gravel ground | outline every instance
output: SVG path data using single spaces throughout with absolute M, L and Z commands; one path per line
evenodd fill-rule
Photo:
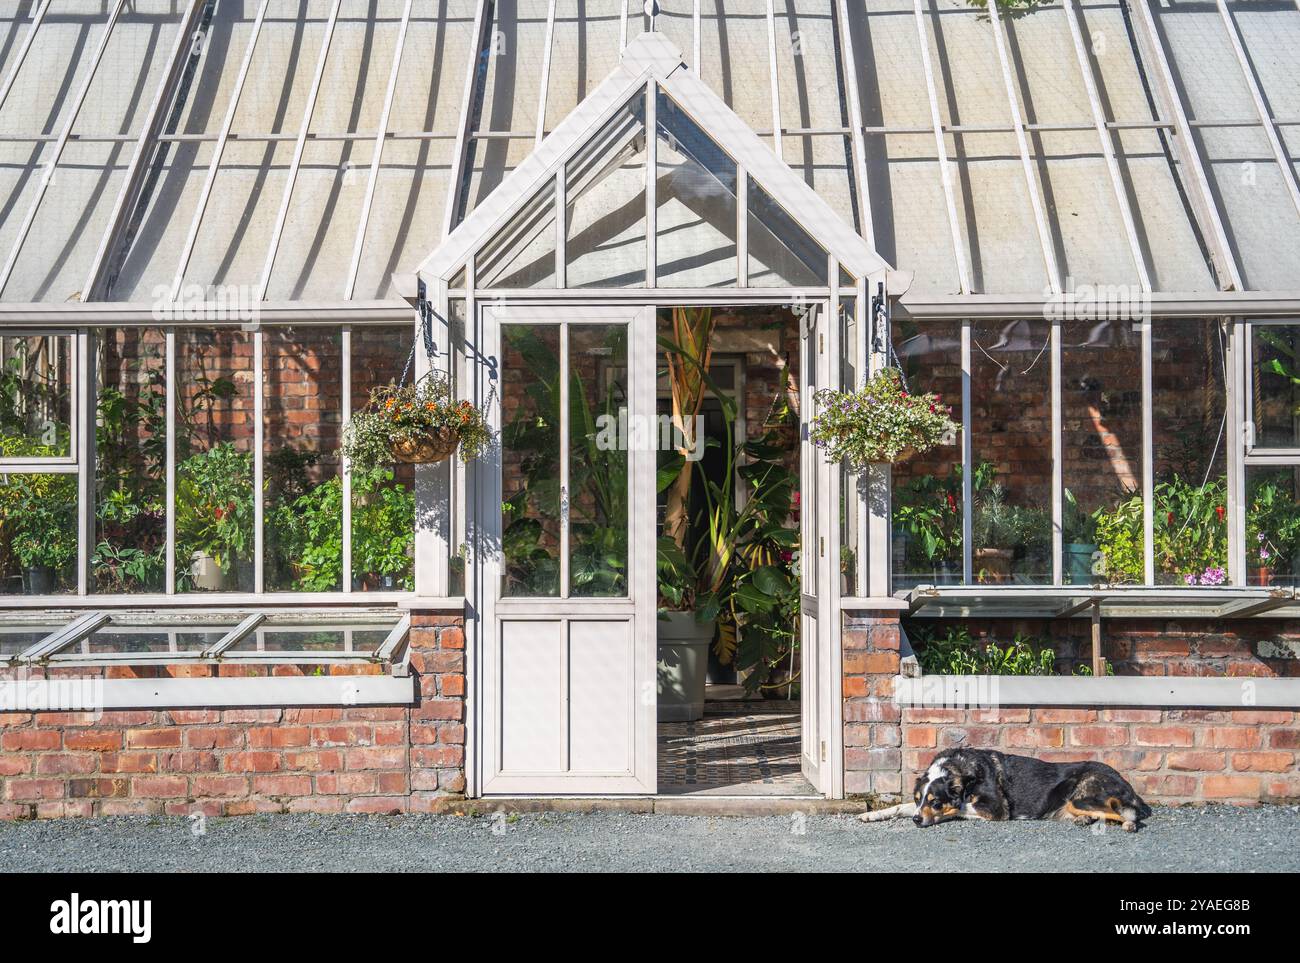
M 1149 826 L 1136 835 L 1043 822 L 950 823 L 920 831 L 908 821 L 867 825 L 845 816 L 790 817 L 732 818 L 605 813 L 492 816 L 277 816 L 210 819 L 198 835 L 186 819 L 134 817 L 0 823 L 0 872 L 43 871 L 605 871 L 817 870 L 822 871 L 1202 871 L 1269 872 L 1300 870 L 1300 807 L 1158 809 Z

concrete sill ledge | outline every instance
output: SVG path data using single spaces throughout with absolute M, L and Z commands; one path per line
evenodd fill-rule
M 930 675 L 913 678 L 896 676 L 893 696 L 898 705 L 940 708 L 992 708 L 1012 706 L 1103 706 L 1249 709 L 1262 708 L 1300 708 L 1300 678 L 1223 678 L 1148 676 L 1092 678 L 1084 677 L 1039 677 Z

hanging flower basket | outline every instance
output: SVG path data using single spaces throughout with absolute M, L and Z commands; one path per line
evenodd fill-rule
M 810 436 L 815 445 L 824 449 L 829 460 L 846 462 L 851 471 L 863 471 L 871 464 L 894 464 L 931 449 L 959 427 L 951 418 L 951 408 L 942 404 L 939 396 L 932 394 L 913 395 L 905 389 L 901 372 L 895 368 L 885 368 L 872 377 L 863 387 L 852 393 L 823 389 L 815 394 L 817 412 L 812 420 Z
M 423 436 L 395 437 L 390 439 L 388 445 L 390 453 L 395 461 L 410 464 L 430 464 L 444 461 L 455 452 L 460 443 L 460 434 L 453 429 L 444 428 Z
M 468 462 L 485 450 L 492 437 L 484 413 L 468 401 L 457 401 L 445 376 L 432 374 L 411 385 L 387 385 L 374 388 L 366 408 L 353 416 L 344 432 L 343 454 L 350 460 L 354 471 L 364 472 L 381 468 L 395 461 L 410 464 L 430 464 L 444 461 L 459 449 L 462 460 Z

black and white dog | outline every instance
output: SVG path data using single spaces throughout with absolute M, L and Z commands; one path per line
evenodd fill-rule
M 1085 825 L 1099 820 L 1120 823 L 1126 831 L 1136 831 L 1140 821 L 1150 817 L 1151 809 L 1115 769 L 1098 762 L 1055 763 L 983 749 L 960 748 L 939 754 L 915 784 L 913 802 L 862 814 L 861 820 L 868 822 L 911 816 L 915 825 L 923 827 L 954 819 L 981 819 L 997 821 L 1016 819 L 1069 819 Z

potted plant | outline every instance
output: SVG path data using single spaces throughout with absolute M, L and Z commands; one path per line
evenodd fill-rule
M 1094 581 L 1094 559 L 1098 551 L 1097 540 L 1097 518 L 1081 509 L 1073 492 L 1069 489 L 1064 489 L 1063 533 L 1064 537 L 1063 556 L 1064 580 L 1070 584 L 1089 584 Z
M 417 464 L 438 463 L 459 449 L 462 460 L 468 462 L 485 450 L 492 437 L 484 415 L 470 401 L 456 401 L 449 379 L 436 371 L 410 385 L 386 385 L 373 388 L 366 408 L 353 415 L 344 432 L 343 452 L 349 459 L 355 471 L 370 471 L 396 461 Z
M 1006 502 L 1005 489 L 1001 484 L 992 483 L 977 500 L 972 528 L 974 574 L 977 581 L 984 583 L 1001 583 L 1010 581 L 1018 521 L 1016 510 Z
M 658 719 L 672 721 L 690 721 L 703 717 L 709 650 L 716 633 L 721 606 L 715 595 L 705 611 L 696 607 L 701 598 L 720 586 L 713 579 L 724 577 L 729 546 L 723 546 L 723 556 L 715 554 L 713 538 L 731 512 L 728 491 L 707 492 L 706 497 L 721 496 L 714 512 L 691 505 L 696 454 L 706 440 L 696 435 L 700 412 L 710 389 L 709 369 L 716 318 L 710 307 L 676 307 L 670 313 L 671 337 L 662 339 L 676 451 L 661 451 L 657 486 L 665 498 L 664 522 L 657 553 L 659 616 L 657 627 L 658 663 Z M 729 432 L 734 419 L 734 400 L 715 390 Z M 708 518 L 708 531 L 692 540 L 692 519 Z
M 856 391 L 847 393 L 824 388 L 815 394 L 818 410 L 811 423 L 810 438 L 833 461 L 843 460 L 851 471 L 862 471 L 872 464 L 894 463 L 935 447 L 960 427 L 951 419 L 951 409 L 941 403 L 941 398 L 934 394 L 912 394 L 907 390 L 901 370 L 885 367 Z
M 38 476 L 23 476 L 16 483 L 21 489 L 14 520 L 16 524 L 12 550 L 22 570 L 27 594 L 36 595 L 51 594 L 58 589 L 62 576 L 76 558 L 78 549 L 75 519 L 75 483 L 71 476 Z
M 251 452 L 242 452 L 231 442 L 220 442 L 207 451 L 190 456 L 178 466 L 176 482 L 177 561 L 184 566 L 178 575 L 195 589 L 217 591 L 241 588 L 252 591 L 251 579 L 254 513 Z

